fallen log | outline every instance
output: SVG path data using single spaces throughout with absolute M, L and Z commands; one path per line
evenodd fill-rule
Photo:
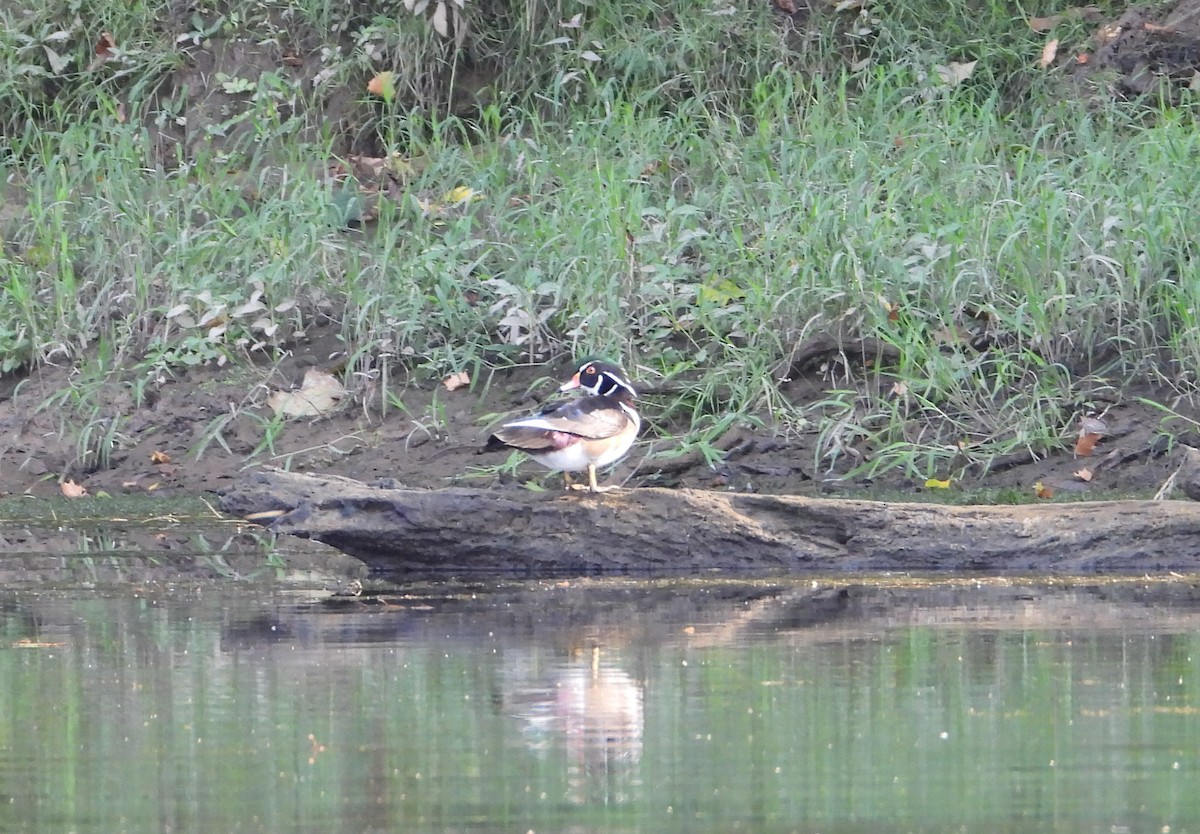
M 1007 506 L 956 506 L 661 489 L 638 489 L 598 494 L 466 489 L 421 490 L 375 486 L 341 477 L 263 470 L 249 475 L 221 495 L 225 513 L 254 518 L 271 530 L 323 542 L 382 570 L 450 574 L 516 572 L 532 575 L 584 575 L 609 572 L 663 574 L 712 570 L 740 572 L 959 571 L 1079 573 L 1129 573 L 1200 570 L 1200 504 L 1180 501 L 1115 501 Z

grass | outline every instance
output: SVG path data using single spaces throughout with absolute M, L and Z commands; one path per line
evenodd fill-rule
M 815 14 L 807 38 L 787 38 L 768 10 L 696 14 L 691 2 L 595 3 L 571 26 L 571 4 L 475 4 L 474 68 L 497 68 L 474 94 L 485 106 L 477 119 L 459 119 L 446 63 L 450 51 L 421 20 L 351 13 L 314 0 L 284 4 L 241 1 L 175 21 L 167 3 L 93 4 L 123 52 L 90 73 L 92 27 L 72 27 L 75 5 L 51 2 L 34 15 L 0 9 L 0 105 L 7 148 L 0 161 L 8 210 L 0 227 L 0 372 L 43 363 L 78 365 L 91 381 L 117 376 L 136 392 L 198 364 L 254 362 L 317 319 L 335 320 L 352 355 L 348 370 L 395 388 L 413 369 L 439 374 L 588 352 L 618 356 L 666 390 L 657 424 L 708 450 L 716 427 L 745 418 L 820 437 L 818 469 L 935 475 L 1025 448 L 1037 455 L 1060 446 L 1097 392 L 1147 378 L 1192 394 L 1200 355 L 1192 218 L 1200 199 L 1196 113 L 1185 101 L 1147 116 L 1145 105 L 1113 103 L 1034 67 L 1043 39 L 1012 17 L 1011 6 L 982 0 L 941 4 L 933 19 L 914 3 L 855 17 Z M 827 396 L 807 403 L 789 399 L 784 383 L 795 346 L 819 332 L 882 340 L 900 358 L 888 367 L 826 366 Z M 251 57 L 266 42 L 314 60 L 326 78 L 224 68 L 219 109 L 197 108 L 180 80 L 188 63 L 177 42 L 203 54 L 235 46 Z M 412 160 L 404 192 L 366 232 L 344 222 L 361 211 L 358 192 L 321 175 L 329 161 L 360 150 Z M 80 455 L 99 466 L 121 423 L 83 389 L 61 411 L 79 437 Z M 415 80 L 389 105 L 360 93 L 369 74 L 392 65 Z M 974 75 L 954 89 L 940 81 L 936 67 L 978 59 Z M 215 118 L 187 126 L 190 138 L 163 150 L 174 119 Z M 348 129 L 335 135 L 321 116 L 340 101 Z M 460 184 L 476 198 L 430 211 Z M 88 367 L 102 345 L 103 367 Z

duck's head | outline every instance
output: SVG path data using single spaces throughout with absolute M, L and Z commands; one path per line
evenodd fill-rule
M 628 380 L 625 371 L 614 363 L 596 359 L 588 359 L 581 363 L 571 379 L 561 385 L 559 390 L 563 392 L 575 389 L 581 389 L 595 396 L 613 396 L 623 392 L 632 398 L 636 398 L 637 392 Z

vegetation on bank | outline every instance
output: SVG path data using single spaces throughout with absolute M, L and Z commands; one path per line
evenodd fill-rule
M 1069 58 L 1038 66 L 1051 34 L 1065 57 L 1085 48 L 1094 24 L 1066 15 L 1048 36 L 995 0 L 814 5 L 802 28 L 771 3 L 468 1 L 448 38 L 401 3 L 208 2 L 52 0 L 32 10 L 0 2 L 0 236 L 0 373 L 19 376 L 40 363 L 74 366 L 74 384 L 47 401 L 71 432 L 120 432 L 100 390 L 119 382 L 140 402 L 196 364 L 262 368 L 303 329 L 332 321 L 344 337 L 348 386 L 381 385 L 380 408 L 397 401 L 407 380 L 467 371 L 481 385 L 489 368 L 589 353 L 616 355 L 656 389 L 654 424 L 704 449 L 736 421 L 818 433 L 817 467 L 944 477 L 1004 454 L 1070 447 L 1082 413 L 1101 412 L 1134 380 L 1191 397 L 1200 365 L 1200 286 L 1194 261 L 1200 133 L 1190 101 L 1115 101 L 1101 76 L 1072 78 Z M 373 160 L 382 194 L 367 194 L 347 173 Z M 812 339 L 833 339 L 844 351 L 803 363 Z M 368 94 L 369 79 L 394 71 L 395 96 Z

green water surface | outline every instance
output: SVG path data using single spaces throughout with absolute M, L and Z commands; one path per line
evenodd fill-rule
M 1189 586 L 1172 590 L 1045 587 L 1032 583 L 857 586 L 838 581 L 603 581 L 395 585 L 385 593 L 334 597 L 320 587 L 297 589 L 277 580 L 140 585 L 126 578 L 99 586 L 0 590 L 0 830 L 7 832 L 458 832 L 899 832 L 1183 832 L 1200 830 L 1200 609 Z

